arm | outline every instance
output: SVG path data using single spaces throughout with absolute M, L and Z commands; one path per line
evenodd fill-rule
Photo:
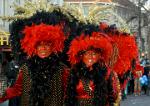
M 5 96 L 1 98 L 0 99 L 0 103 L 4 102 L 5 100 L 10 99 L 14 97 L 19 96 L 22 94 L 22 83 L 23 77 L 23 73 L 24 72 L 20 71 L 17 79 L 15 83 L 12 87 L 7 88 L 5 92 Z

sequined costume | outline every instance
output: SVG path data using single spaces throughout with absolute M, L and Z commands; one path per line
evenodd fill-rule
M 14 86 L 10 88 L 7 88 L 6 91 L 6 96 L 2 99 L 1 100 L 0 98 L 1 102 L 6 100 L 17 96 L 21 96 L 21 106 L 30 106 L 29 102 L 30 96 L 30 91 L 32 82 L 30 78 L 29 74 L 27 70 L 28 70 L 26 65 L 23 65 L 20 70 L 20 72 L 18 76 L 18 78 Z M 63 103 L 63 90 L 60 89 L 64 89 L 62 85 L 63 85 L 63 80 L 64 82 L 66 78 L 65 74 L 66 75 L 65 73 L 68 73 L 68 71 L 66 67 L 64 71 L 61 71 L 61 68 L 60 71 L 56 72 L 52 79 L 49 83 L 49 87 L 50 87 L 52 93 L 49 94 L 44 100 L 44 105 L 42 106 L 61 106 Z M 63 64 L 62 66 L 64 67 Z
M 136 62 L 135 69 L 133 70 L 134 84 L 134 95 L 141 95 L 141 89 L 140 76 L 141 78 L 144 72 L 144 68 L 142 66 L 141 67 L 139 62 Z
M 14 20 L 11 25 L 10 27 L 10 31 L 11 35 L 10 38 L 13 52 L 15 56 L 17 56 L 21 57 L 22 63 L 18 77 L 18 78 L 14 86 L 6 89 L 6 92 L 4 96 L 3 94 L 3 98 L 0 98 L 0 102 L 2 102 L 8 99 L 12 98 L 16 96 L 21 96 L 21 106 L 62 106 L 64 101 L 64 82 L 66 78 L 67 77 L 63 78 L 65 71 L 68 67 L 63 63 L 66 63 L 65 50 L 68 45 L 67 40 L 69 40 L 70 31 L 71 32 L 77 31 L 75 29 L 71 29 L 76 26 L 77 22 L 77 20 L 75 20 L 73 16 L 69 15 L 69 13 L 61 11 L 61 7 L 57 6 L 51 11 L 37 10 L 33 16 L 23 19 Z M 43 58 L 39 57 L 37 47 L 39 44 L 43 46 L 44 44 L 44 50 L 46 45 L 50 47 L 50 54 L 48 54 L 48 56 Z M 47 52 L 42 52 L 40 56 L 44 56 Z
M 92 29 L 88 25 L 85 29 L 81 35 L 73 40 L 71 44 L 70 48 L 68 52 L 69 58 L 70 63 L 72 64 L 71 73 L 70 73 L 67 85 L 66 93 L 65 98 L 65 106 L 119 106 L 120 98 L 120 88 L 117 75 L 109 68 L 107 63 L 112 55 L 112 46 L 109 39 L 105 36 L 105 34 L 99 32 L 96 27 Z M 91 70 L 86 66 L 82 59 L 83 55 L 89 50 L 96 51 L 101 54 L 100 55 L 100 60 L 93 64 Z

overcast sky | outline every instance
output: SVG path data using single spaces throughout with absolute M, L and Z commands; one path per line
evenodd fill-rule
M 150 0 L 148 0 L 148 1 L 145 5 L 146 8 L 149 9 L 150 9 Z

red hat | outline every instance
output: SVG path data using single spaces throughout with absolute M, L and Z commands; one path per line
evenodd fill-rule
M 64 46 L 65 35 L 64 34 L 62 30 L 62 27 L 58 25 L 47 25 L 42 23 L 38 25 L 27 26 L 25 28 L 23 31 L 23 32 L 25 35 L 23 39 L 21 41 L 21 47 L 25 53 L 27 53 L 28 56 L 32 56 L 36 54 L 36 48 L 37 44 L 41 42 L 41 41 L 48 42 L 52 43 L 52 49 L 53 53 L 61 52 L 63 50 Z
M 101 54 L 101 59 L 106 62 L 108 62 L 112 54 L 113 50 L 111 42 L 101 33 L 97 32 L 94 32 L 90 35 L 92 36 L 82 34 L 78 37 L 74 39 L 71 43 L 71 44 L 70 48 L 68 52 L 69 58 L 69 60 L 71 64 L 75 64 L 79 62 L 80 60 L 80 58 L 79 53 L 83 51 L 85 51 L 91 49 L 99 49 Z

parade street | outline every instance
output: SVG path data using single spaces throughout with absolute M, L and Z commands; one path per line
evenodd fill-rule
M 121 106 L 150 106 L 150 96 L 143 95 L 139 96 L 135 96 L 131 95 L 132 96 L 127 96 L 127 100 L 126 98 L 125 100 L 121 102 Z
M 3 103 L 0 103 L 0 106 L 8 106 L 8 101 L 7 101 Z
M 150 96 L 143 95 L 139 96 L 136 96 L 130 95 L 126 98 L 128 99 L 126 99 L 123 101 L 122 101 L 120 106 L 150 106 Z M 0 106 L 9 106 L 7 104 L 9 103 L 6 102 L 2 104 L 0 104 Z

